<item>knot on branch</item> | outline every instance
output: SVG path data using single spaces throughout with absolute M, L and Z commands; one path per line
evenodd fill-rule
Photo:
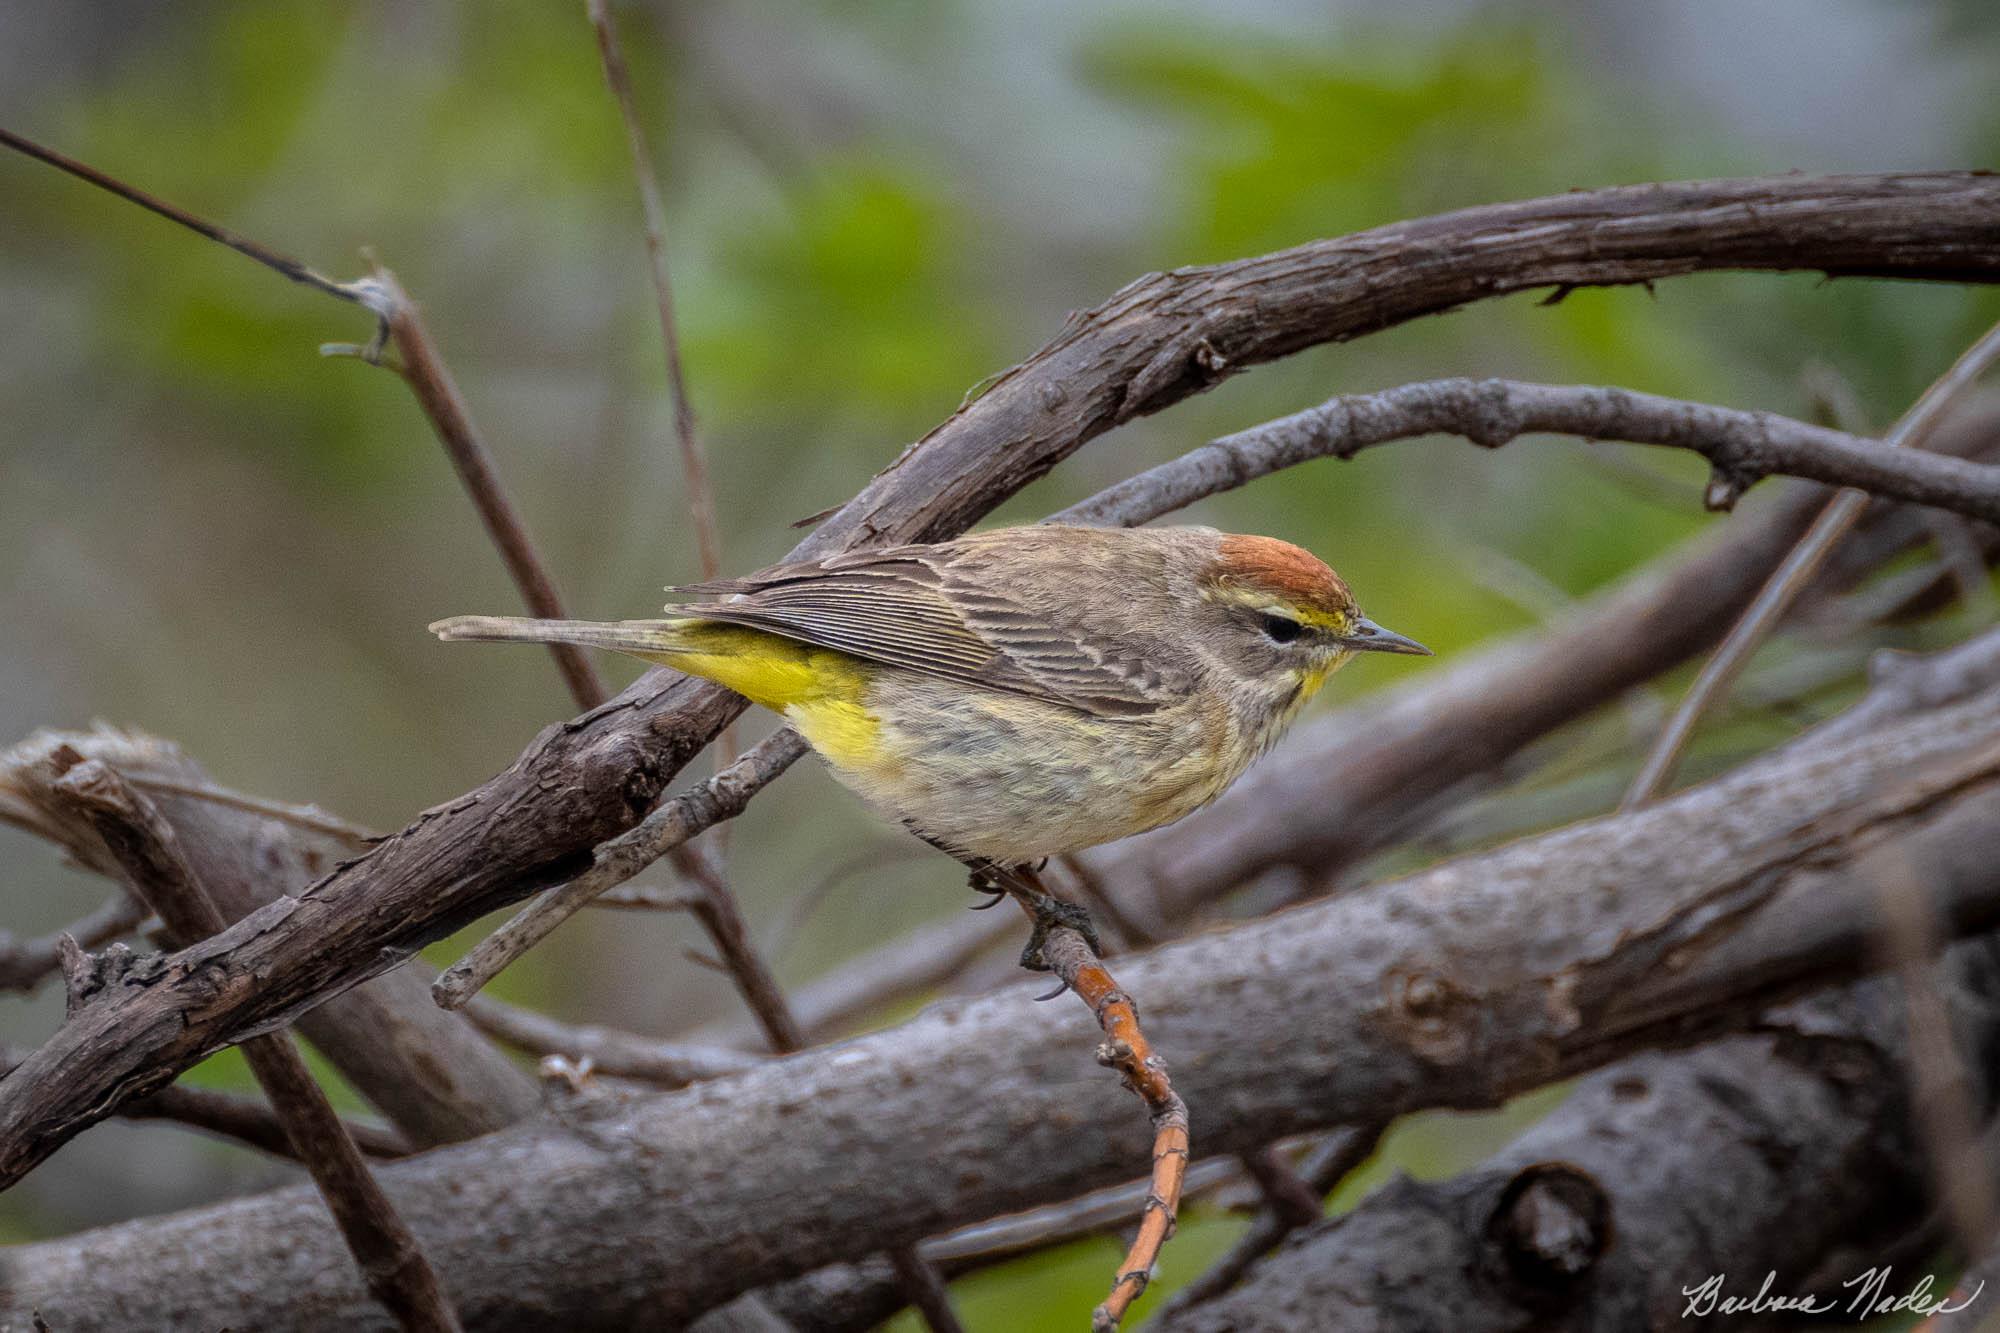
M 97 954 L 87 953 L 70 934 L 64 933 L 58 941 L 58 959 L 64 981 L 66 1018 L 75 1016 L 97 995 L 123 981 L 133 973 L 139 957 L 129 947 L 116 942 Z
M 1209 337 L 1214 321 L 1206 317 L 1167 340 L 1127 383 L 1117 406 L 1115 419 L 1122 421 L 1145 413 L 1153 402 L 1170 390 L 1176 390 L 1174 398 L 1207 388 L 1231 372 L 1230 358 Z
M 1611 1203 L 1600 1185 L 1588 1172 L 1565 1162 L 1544 1162 L 1524 1168 L 1508 1181 L 1487 1223 L 1486 1234 L 1503 1257 L 1512 1276 L 1533 1293 L 1561 1294 L 1594 1268 L 1612 1242 Z
M 1388 992 L 1389 1026 L 1418 1056 L 1434 1063 L 1449 1064 L 1464 1061 L 1472 1047 L 1478 1008 L 1475 999 L 1443 975 L 1427 970 L 1396 968 L 1384 978 Z
M 1710 479 L 1704 491 L 1703 500 L 1705 508 L 1712 512 L 1729 512 L 1746 491 L 1761 478 L 1760 474 L 1739 465 L 1717 463 L 1712 466 Z
M 1491 378 L 1469 385 L 1465 400 L 1467 407 L 1461 427 L 1462 435 L 1474 444 L 1487 449 L 1500 448 L 1519 436 L 1526 424 L 1508 381 Z

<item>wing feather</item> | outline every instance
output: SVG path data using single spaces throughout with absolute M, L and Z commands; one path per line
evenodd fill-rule
M 852 551 L 822 562 L 781 565 L 748 577 L 673 587 L 676 599 L 719 598 L 687 609 L 710 620 L 755 628 L 883 664 L 1053 702 L 1100 716 L 1148 713 L 1184 691 L 1184 686 L 1122 660 L 1116 644 L 1095 642 L 1065 617 L 1025 603 L 1018 595 L 995 585 L 991 560 L 963 561 L 957 543 Z

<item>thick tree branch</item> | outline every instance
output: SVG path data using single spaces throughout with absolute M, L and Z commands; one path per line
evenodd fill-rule
M 1466 210 L 1242 261 L 1144 278 L 1073 321 L 1060 336 L 918 442 L 792 552 L 802 558 L 864 543 L 946 536 L 966 526 L 1106 429 L 1205 389 L 1230 372 L 1315 344 L 1349 338 L 1490 296 L 1541 286 L 1639 282 L 1706 269 L 1763 269 L 1982 281 L 2000 279 L 2000 179 L 1950 174 L 1781 178 L 1621 188 Z M 507 772 L 435 811 L 297 897 L 278 902 L 173 959 L 156 983 L 80 1014 L 0 1085 L 0 1185 L 11 1183 L 79 1129 L 228 1041 L 274 1026 L 493 909 L 576 875 L 598 845 L 639 821 L 683 763 L 744 706 L 720 690 L 652 671 L 610 704 L 544 733 Z M 211 987 L 215 971 L 259 977 L 257 986 Z
M 1904 1092 L 1912 1054 L 1893 986 L 1877 979 L 1773 1012 L 1756 1035 L 1736 1036 L 1690 1052 L 1640 1055 L 1586 1078 L 1554 1112 L 1481 1167 L 1446 1182 L 1393 1184 L 1341 1218 L 1321 1223 L 1255 1269 L 1234 1294 L 1163 1317 L 1155 1326 L 1176 1333 L 1264 1333 L 1311 1325 L 1347 1329 L 1454 1328 L 1476 1333 L 1555 1328 L 1664 1328 L 1697 1316 L 1701 1328 L 1765 1327 L 1769 1319 L 1722 1306 L 1720 1297 L 1751 1298 L 1769 1271 L 1782 1295 L 1811 1291 L 1851 1323 L 1861 1318 L 1856 1279 L 1874 1258 L 1822 1285 L 1809 1279 L 1822 1256 L 1845 1245 L 1879 1255 L 1886 1240 L 1922 1220 L 1927 1186 L 1912 1107 Z M 1960 1040 L 1973 1050 L 1988 1050 L 2000 1032 L 2000 943 L 1989 937 L 1957 946 L 1941 965 Z M 1915 1288 L 1924 1270 L 1897 1267 L 1883 1292 L 1893 1299 Z M 1988 1068 L 1978 1097 L 1990 1109 L 1993 1090 Z M 1720 1292 L 1703 1297 L 1704 1284 L 1721 1277 Z
M 42 732 L 0 752 L 0 817 L 56 844 L 80 865 L 117 880 L 120 871 L 93 830 L 46 790 L 46 760 L 63 745 L 108 764 L 145 791 L 170 824 L 197 875 L 230 918 L 244 916 L 285 893 L 298 890 L 356 851 L 347 825 L 323 813 L 283 807 L 216 788 L 202 767 L 171 742 L 139 733 L 102 728 L 87 732 Z M 348 991 L 300 1018 L 299 1030 L 352 1084 L 420 1147 L 474 1137 L 531 1115 L 540 1104 L 533 1080 L 459 1017 L 437 1009 L 418 970 L 405 968 Z
M 1877 965 L 1873 871 L 1849 860 L 1882 845 L 1907 858 L 1934 895 L 1945 931 L 1963 935 L 2000 922 L 2000 872 L 1989 847 L 2000 804 L 2000 690 L 1845 740 L 1801 744 L 1648 809 L 1563 830 L 1374 888 L 1120 961 L 1128 985 L 1149 997 L 1148 1023 L 1160 1043 L 1186 1052 L 1175 1081 L 1203 1114 L 1204 1142 L 1218 1152 L 1241 1152 L 1288 1135 L 1432 1105 L 1480 1106 L 1656 1044 L 1685 1042 L 1743 1022 L 1802 988 L 1847 979 Z M 621 1327 L 637 1315 L 690 1315 L 750 1287 L 994 1214 L 1077 1193 L 1144 1170 L 1109 1087 L 1086 1077 L 1078 1047 L 1089 1020 L 1071 1006 L 1032 1006 L 1028 986 L 938 1007 L 901 1027 L 672 1094 L 638 1099 L 566 1124 L 530 1126 L 386 1168 L 419 1229 L 467 1297 L 466 1318 L 487 1329 L 545 1325 L 553 1309 L 581 1327 Z M 87 1328 L 142 1283 L 160 1320 L 197 1325 L 228 1317 L 266 1329 L 340 1317 L 362 1298 L 310 1222 L 311 1198 L 292 1191 L 11 1251 L 7 1285 L 15 1301 Z M 840 1175 L 842 1190 L 792 1189 L 819 1172 Z

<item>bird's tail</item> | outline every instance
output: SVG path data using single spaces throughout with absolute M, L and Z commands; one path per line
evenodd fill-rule
M 683 630 L 687 620 L 600 622 L 485 616 L 458 616 L 434 622 L 427 628 L 443 641 L 461 640 L 560 643 L 608 649 L 651 658 L 684 650 L 688 646 Z

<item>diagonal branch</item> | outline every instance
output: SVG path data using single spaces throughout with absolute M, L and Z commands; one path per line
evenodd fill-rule
M 499 480 L 492 457 L 472 421 L 470 411 L 414 304 L 392 273 L 378 266 L 371 278 L 381 294 L 381 320 L 400 360 L 391 367 L 403 378 L 433 428 L 530 613 L 542 618 L 562 618 L 567 614 L 553 580 L 521 518 Z M 587 710 L 601 704 L 607 693 L 587 653 L 573 645 L 550 644 L 549 649 L 578 709 Z
M 268 1097 L 290 1143 L 311 1174 L 372 1295 L 407 1329 L 424 1333 L 456 1333 L 460 1326 L 435 1274 L 406 1224 L 381 1188 L 288 1034 L 274 1032 L 245 1040 L 241 1050 Z M 194 875 L 169 826 L 152 805 L 105 764 L 64 749 L 52 757 L 59 772 L 51 786 L 91 822 L 125 875 L 129 889 L 159 915 L 169 934 L 182 944 L 210 936 L 225 926 L 226 918 Z
M 62 746 L 104 763 L 142 791 L 167 819 L 201 883 L 229 916 L 243 916 L 289 892 L 295 892 L 355 851 L 352 825 L 319 812 L 244 796 L 216 786 L 202 766 L 171 742 L 143 733 L 100 726 L 86 732 L 43 731 L 0 751 L 0 822 L 13 823 L 61 848 L 78 864 L 122 883 L 120 868 L 87 822 L 48 790 L 48 758 Z M 301 1017 L 298 1029 L 342 1075 L 420 1148 L 475 1137 L 534 1113 L 538 1092 L 529 1076 L 458 1016 L 437 1009 L 417 969 L 404 969 L 356 987 Z
M 1666 786 L 1698 722 L 1715 700 L 1726 694 L 1757 649 L 1804 590 L 1823 561 L 1858 520 L 1872 497 L 1866 489 L 1848 488 L 1835 497 L 1762 588 L 1758 596 L 1698 676 L 1647 753 L 1624 798 L 1626 808 L 1635 808 L 1655 798 Z M 1921 450 L 1950 410 L 2000 354 L 2000 325 L 1996 325 L 1957 359 L 1900 418 L 1882 442 L 1883 449 Z M 1734 486 L 1739 480 L 1723 468 L 1717 469 Z
M 1708 269 L 1760 269 L 1979 281 L 2000 280 L 2000 181 L 1970 173 L 1778 178 L 1618 188 L 1460 211 L 1246 260 L 1148 277 L 1076 319 L 1053 341 L 912 447 L 792 552 L 802 559 L 861 544 L 940 537 L 959 531 L 1110 427 L 1201 391 L 1231 372 L 1316 344 L 1350 338 L 1487 297 L 1540 286 L 1640 282 Z M 578 874 L 594 847 L 637 823 L 678 771 L 744 705 L 720 690 L 652 671 L 610 704 L 543 734 L 503 775 L 436 809 L 313 887 L 176 956 L 161 983 L 82 1013 L 0 1084 L 0 1186 L 12 1182 L 122 1096 L 149 1089 L 240 1034 L 277 1024 L 491 910 Z M 193 980 L 216 968 L 252 971 L 262 982 L 216 999 Z M 178 1022 L 140 1021 L 142 1011 L 177 1015 Z
M 665 211 L 645 135 L 635 108 L 629 72 L 606 0 L 587 0 L 587 13 L 595 32 L 606 82 L 618 106 L 627 137 L 644 220 L 649 269 L 656 299 L 677 440 L 703 579 L 714 579 L 721 574 L 721 549 L 708 470 L 685 377 L 671 285 L 665 257 Z

